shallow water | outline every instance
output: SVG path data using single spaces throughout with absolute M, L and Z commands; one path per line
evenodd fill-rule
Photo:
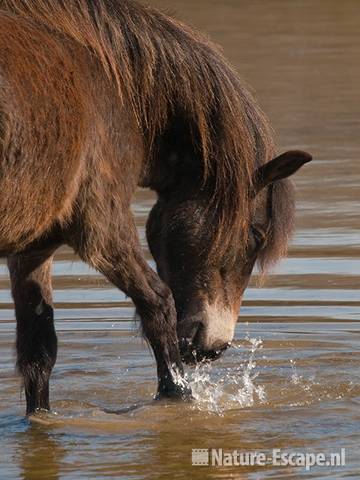
M 276 128 L 279 149 L 302 148 L 314 153 L 316 161 L 296 176 L 298 199 L 297 230 L 288 258 L 270 275 L 263 289 L 256 288 L 255 278 L 247 292 L 233 347 L 215 364 L 187 371 L 197 400 L 191 405 L 152 402 L 156 387 L 155 364 L 146 345 L 137 332 L 132 304 L 101 277 L 81 263 L 66 248 L 58 253 L 54 270 L 54 280 L 59 353 L 51 384 L 53 413 L 41 416 L 31 423 L 23 418 L 24 396 L 14 372 L 13 349 L 15 326 L 6 267 L 0 266 L 0 479 L 68 479 L 81 478 L 158 479 L 165 478 L 256 479 L 337 478 L 358 479 L 360 474 L 360 298 L 359 159 L 360 9 L 357 0 L 334 1 L 222 1 L 159 0 L 153 3 L 178 12 L 178 16 L 207 32 L 223 47 L 246 81 L 253 86 L 262 105 Z M 336 452 L 346 447 L 346 466 L 341 468 L 315 467 L 308 473 L 303 467 L 191 467 L 191 450 L 206 448 L 268 452 L 275 448 L 308 452 Z M 133 203 L 142 239 L 146 217 L 154 198 L 149 192 L 141 191 Z

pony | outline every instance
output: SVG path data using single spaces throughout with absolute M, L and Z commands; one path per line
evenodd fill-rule
M 17 367 L 23 379 L 28 415 L 39 409 L 49 410 L 49 379 L 56 360 L 57 349 L 51 281 L 51 267 L 55 251 L 64 244 L 73 248 L 83 261 L 96 269 L 133 300 L 145 336 L 152 348 L 157 364 L 158 398 L 191 398 L 191 392 L 183 376 L 183 363 L 217 358 L 231 343 L 243 294 L 256 261 L 264 272 L 285 254 L 294 219 L 294 193 L 289 177 L 312 158 L 307 152 L 291 151 L 276 157 L 269 122 L 234 70 L 212 42 L 190 28 L 155 9 L 127 0 L 0 0 L 0 255 L 8 260 L 17 324 Z M 138 186 L 154 189 L 158 198 L 147 223 L 147 239 L 159 273 L 154 272 L 145 260 L 130 207 L 132 197 Z

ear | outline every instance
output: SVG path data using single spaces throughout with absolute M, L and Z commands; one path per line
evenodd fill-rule
M 308 153 L 302 151 L 298 151 L 289 151 L 281 155 L 260 167 L 255 171 L 253 181 L 253 195 L 254 197 L 265 187 L 275 182 L 288 177 L 295 173 L 305 164 L 312 160 L 312 156 Z

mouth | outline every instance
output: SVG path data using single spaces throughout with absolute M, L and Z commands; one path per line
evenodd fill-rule
M 224 347 L 220 350 L 210 350 L 212 351 L 199 350 L 187 351 L 181 355 L 182 360 L 185 364 L 193 366 L 200 363 L 209 363 L 219 359 L 228 347 Z
M 208 350 L 197 347 L 195 343 L 183 338 L 179 343 L 181 358 L 185 364 L 193 366 L 200 363 L 209 363 L 219 359 L 226 350 L 230 347 L 231 343 L 226 344 L 219 347 Z
M 178 327 L 179 348 L 182 361 L 188 365 L 195 365 L 201 363 L 205 363 L 214 361 L 220 358 L 224 352 L 228 349 L 232 342 L 226 342 L 219 340 L 214 342 L 209 346 L 207 345 L 206 336 L 206 327 L 202 321 L 192 319 L 191 323 L 189 322 L 179 322 Z

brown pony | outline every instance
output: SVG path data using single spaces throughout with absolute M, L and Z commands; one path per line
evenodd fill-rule
M 182 24 L 153 9 L 125 0 L 0 0 L 0 255 L 8 258 L 17 322 L 17 366 L 24 380 L 28 413 L 49 408 L 49 378 L 56 359 L 57 343 L 54 327 L 51 288 L 51 266 L 54 252 L 63 243 L 73 247 L 82 259 L 102 273 L 133 300 L 141 319 L 144 333 L 153 348 L 158 368 L 159 397 L 187 397 L 191 393 L 183 380 L 181 357 L 188 362 L 216 357 L 231 343 L 243 292 L 257 259 L 264 269 L 285 253 L 293 218 L 293 191 L 287 178 L 312 158 L 304 152 L 289 152 L 272 161 L 274 150 L 270 129 L 267 120 L 232 68 L 209 41 Z M 159 197 L 148 222 L 148 241 L 158 267 L 159 276 L 147 266 L 129 205 L 138 185 L 156 190 Z

